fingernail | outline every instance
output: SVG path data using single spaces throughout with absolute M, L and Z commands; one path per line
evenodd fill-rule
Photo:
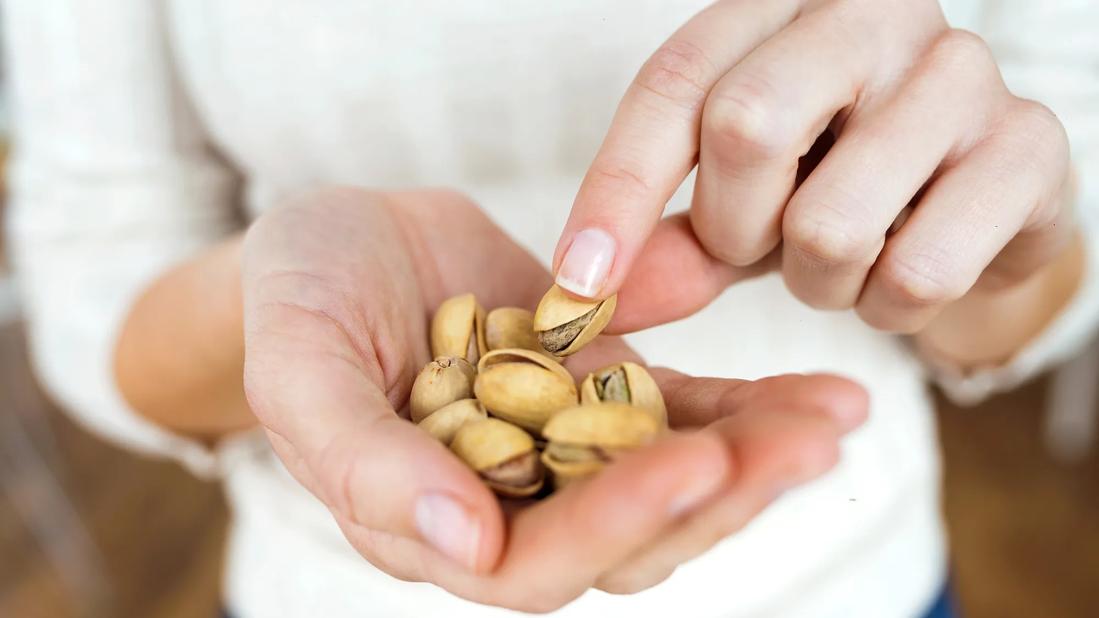
M 597 228 L 589 228 L 576 233 L 567 251 L 556 276 L 556 284 L 565 290 L 584 297 L 594 297 L 599 293 L 605 283 L 614 260 L 616 249 L 616 240 L 605 231 Z
M 469 568 L 475 568 L 481 535 L 480 525 L 460 503 L 444 494 L 436 493 L 428 493 L 418 498 L 415 507 L 415 524 L 422 537 L 435 548 L 452 559 Z
M 715 474 L 698 477 L 681 489 L 679 493 L 669 504 L 669 512 L 672 517 L 678 517 L 695 510 L 704 503 L 710 500 L 721 488 L 724 482 L 724 476 Z

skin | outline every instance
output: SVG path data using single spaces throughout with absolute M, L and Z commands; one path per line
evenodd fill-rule
M 617 239 L 617 252 L 605 284 L 595 298 L 619 292 L 622 306 L 611 331 L 625 332 L 689 315 L 740 278 L 779 269 L 792 294 L 820 309 L 854 309 L 867 324 L 886 331 L 915 334 L 923 348 L 963 366 L 1005 360 L 1048 322 L 1075 290 L 1081 258 L 1068 197 L 1068 145 L 1062 125 L 1046 107 L 1010 94 L 985 43 L 974 34 L 950 28 L 933 0 L 725 0 L 712 5 L 683 26 L 649 58 L 625 94 L 603 144 L 581 186 L 553 262 L 557 273 L 576 232 L 595 227 Z M 690 214 L 660 221 L 662 209 L 689 172 L 698 166 Z M 986 320 L 986 310 L 1008 307 L 1028 317 L 1020 323 Z M 946 333 L 969 332 L 960 345 L 948 345 Z M 1022 294 L 1010 290 L 1034 278 L 1041 280 Z
M 635 592 L 664 580 L 677 566 L 739 529 L 783 490 L 815 478 L 835 464 L 840 437 L 864 421 L 868 404 L 865 392 L 850 381 L 827 375 L 788 375 L 757 381 L 691 378 L 666 369 L 652 370 L 666 395 L 673 433 L 609 466 L 594 480 L 573 485 L 542 502 L 504 507 L 449 450 L 403 418 L 412 380 L 428 359 L 428 316 L 444 298 L 472 290 L 485 306 L 534 306 L 551 281 L 548 273 L 463 197 L 445 192 L 378 194 L 349 188 L 307 194 L 257 220 L 239 250 L 216 248 L 163 278 L 182 288 L 242 300 L 239 315 L 226 305 L 225 323 L 243 322 L 244 386 L 251 411 L 291 473 L 328 506 L 351 544 L 372 564 L 400 579 L 433 582 L 467 599 L 529 611 L 546 611 L 563 605 L 593 586 L 619 593 Z M 229 422 L 183 405 L 173 399 L 182 392 L 202 403 L 205 386 L 225 379 L 217 369 L 203 373 L 169 363 L 166 358 L 220 348 L 224 332 L 184 328 L 193 317 L 158 296 L 179 300 L 180 291 L 167 284 L 153 286 L 134 310 L 119 348 L 120 385 L 127 396 L 140 392 L 138 367 L 151 367 L 163 389 L 160 399 L 145 389 L 143 413 L 178 431 L 192 431 L 214 418 L 198 435 L 212 435 L 217 425 L 236 427 L 249 411 L 221 407 Z M 443 555 L 420 534 L 413 515 L 418 496 L 442 493 L 457 501 L 480 526 L 479 544 L 466 560 Z M 576 376 L 622 359 L 641 361 L 618 337 L 601 337 L 567 363 Z M 151 328 L 151 317 L 139 314 L 157 309 L 162 339 L 140 350 L 141 330 Z M 242 279 L 203 277 L 220 259 L 222 268 L 240 270 Z M 215 291 L 196 283 L 203 280 L 226 286 Z M 227 350 L 221 363 L 240 358 Z
M 383 194 L 338 188 L 305 195 L 257 220 L 245 238 L 231 239 L 162 276 L 135 306 L 120 340 L 115 370 L 122 392 L 138 411 L 169 428 L 210 439 L 258 421 L 289 471 L 330 508 L 348 539 L 366 559 L 397 578 L 432 582 L 468 599 L 529 611 L 553 610 L 593 587 L 631 593 L 659 583 L 678 566 L 742 527 L 784 489 L 814 478 L 835 463 L 839 438 L 866 418 L 866 394 L 851 382 L 830 376 L 782 376 L 753 382 L 693 378 L 655 369 L 676 432 L 539 504 L 504 508 L 446 449 L 400 418 L 412 380 L 427 359 L 427 316 L 446 296 L 473 290 L 485 306 L 534 306 L 551 279 L 465 198 L 444 191 Z M 1050 322 L 1076 288 L 1082 259 L 1067 196 L 1068 151 L 1063 129 L 1048 109 L 1008 93 L 983 41 L 949 27 L 931 0 L 724 0 L 688 22 L 647 61 L 628 91 L 581 189 L 553 263 L 556 271 L 576 231 L 596 227 L 616 238 L 619 252 L 598 297 L 620 292 L 613 330 L 624 332 L 688 316 L 738 280 L 779 269 L 794 296 L 816 308 L 854 309 L 873 328 L 915 334 L 917 346 L 936 359 L 964 367 L 1005 360 Z M 445 559 L 420 535 L 412 514 L 418 496 L 448 494 L 480 525 L 479 543 L 465 559 Z M 575 373 L 636 357 L 619 339 L 603 336 L 568 362 Z M 663 205 L 695 165 L 699 173 L 691 212 L 661 220 Z

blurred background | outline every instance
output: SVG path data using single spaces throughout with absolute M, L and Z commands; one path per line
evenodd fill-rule
M 18 308 L 0 235 L 0 617 L 137 616 L 217 616 L 219 581 L 227 512 L 218 486 L 198 481 L 174 464 L 145 460 L 102 443 L 76 426 L 43 396 L 30 371 Z M 976 408 L 960 409 L 939 398 L 938 410 L 945 474 L 944 510 L 951 538 L 957 592 L 964 615 L 974 618 L 1099 616 L 1099 445 L 1094 444 L 1099 407 L 1093 397 L 1099 383 L 1099 346 L 1092 345 L 1090 353 L 1063 369 Z M 0 169 L 6 152 L 7 117 L 0 89 Z

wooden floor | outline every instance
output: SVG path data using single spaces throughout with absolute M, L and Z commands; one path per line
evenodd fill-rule
M 225 507 L 216 486 L 198 482 L 173 465 L 138 459 L 91 438 L 40 398 L 27 371 L 19 329 L 0 326 L 0 617 L 136 616 L 199 617 L 216 615 L 221 550 L 226 522 Z M 958 410 L 944 404 L 940 413 L 945 460 L 946 510 L 952 538 L 958 592 L 966 615 L 975 618 L 1063 618 L 1099 616 L 1099 454 L 1069 468 L 1052 462 L 1039 443 L 1039 426 L 1043 387 L 1041 382 L 972 410 Z

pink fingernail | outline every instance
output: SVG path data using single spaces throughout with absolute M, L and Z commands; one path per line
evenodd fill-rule
M 439 551 L 461 564 L 471 569 L 476 567 L 481 535 L 481 526 L 461 504 L 449 496 L 439 493 L 429 493 L 419 497 L 416 503 L 414 515 L 416 527 L 424 539 Z
M 578 295 L 591 298 L 596 296 L 605 284 L 615 257 L 616 241 L 608 232 L 597 228 L 589 228 L 579 232 L 574 236 L 558 271 L 555 282 L 561 288 Z

